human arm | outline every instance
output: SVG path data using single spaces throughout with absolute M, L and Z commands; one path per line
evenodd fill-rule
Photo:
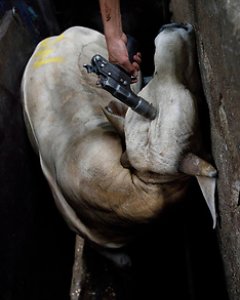
M 120 0 L 99 0 L 101 14 L 103 23 L 104 31 L 105 36 L 109 55 L 109 62 L 120 65 L 124 69 L 129 73 L 135 77 L 136 77 L 138 72 L 140 68 L 141 59 L 141 55 L 139 52 L 134 55 L 132 59 L 134 59 L 132 63 L 130 62 L 126 45 L 127 43 L 127 35 L 123 32 L 122 27 L 120 8 Z

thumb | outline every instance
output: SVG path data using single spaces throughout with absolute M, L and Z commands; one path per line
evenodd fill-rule
M 135 68 L 132 63 L 128 60 L 125 61 L 121 64 L 123 65 L 121 65 L 124 70 L 126 70 L 129 74 L 134 76 L 136 72 L 134 71 L 136 71 Z

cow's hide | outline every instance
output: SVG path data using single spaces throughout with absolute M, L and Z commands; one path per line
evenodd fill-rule
M 195 67 L 192 60 L 194 51 L 192 33 L 190 27 L 172 26 L 163 30 L 156 39 L 155 72 L 152 80 L 140 93 L 142 97 L 153 103 L 158 109 L 158 115 L 154 121 L 147 120 L 128 109 L 125 117 L 126 106 L 122 105 L 109 94 L 96 84 L 96 75 L 87 73 L 83 65 L 89 63 L 93 55 L 99 54 L 107 58 L 107 52 L 104 36 L 96 31 L 82 27 L 71 27 L 59 36 L 47 38 L 38 45 L 26 68 L 22 83 L 22 100 L 26 125 L 33 146 L 39 155 L 42 169 L 52 190 L 57 205 L 70 227 L 80 235 L 100 245 L 111 247 L 118 247 L 124 244 L 138 232 L 138 224 L 148 223 L 159 215 L 166 205 L 182 200 L 191 174 L 206 178 L 214 173 L 199 170 L 198 166 L 194 169 L 188 165 L 189 159 L 187 152 L 201 149 L 200 139 L 198 135 L 197 103 L 187 86 L 187 81 Z M 128 163 L 122 166 L 124 152 Z M 212 202 L 214 187 L 209 194 Z M 192 155 L 194 163 L 196 157 Z

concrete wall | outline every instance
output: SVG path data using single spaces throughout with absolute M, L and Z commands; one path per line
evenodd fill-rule
M 217 191 L 218 195 L 219 223 L 217 228 L 222 256 L 224 264 L 229 295 L 231 300 L 235 300 L 240 299 L 240 203 L 239 195 L 240 185 L 240 124 L 239 120 L 240 116 L 240 107 L 239 103 L 240 87 L 239 75 L 240 67 L 240 13 L 239 0 L 200 0 L 172 0 L 170 6 L 172 13 L 172 20 L 179 22 L 190 22 L 195 26 L 197 41 L 200 67 L 204 91 L 209 109 L 210 115 L 212 148 L 212 152 L 219 175 Z

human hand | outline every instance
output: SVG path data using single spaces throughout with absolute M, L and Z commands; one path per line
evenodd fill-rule
M 138 74 L 140 70 L 141 58 L 141 54 L 142 53 L 138 52 L 131 58 L 129 58 L 127 47 L 127 37 L 124 33 L 119 37 L 112 37 L 108 39 L 107 40 L 107 45 L 109 56 L 109 60 L 111 63 L 119 65 L 121 67 L 131 75 L 132 83 L 137 82 Z

